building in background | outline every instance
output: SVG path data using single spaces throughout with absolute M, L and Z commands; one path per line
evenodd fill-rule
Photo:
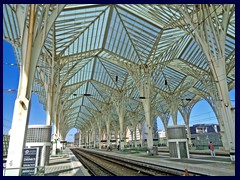
M 159 142 L 159 146 L 166 146 L 167 145 L 167 141 L 166 134 L 164 130 L 158 130 Z
M 3 135 L 3 158 L 6 158 L 7 156 L 9 144 L 10 135 Z
M 214 144 L 215 148 L 216 148 L 222 147 L 222 142 L 220 132 L 220 128 L 218 124 L 196 124 L 191 127 L 190 126 L 191 136 L 191 140 L 194 148 L 195 147 L 197 149 L 208 149 L 208 145 L 211 140 Z

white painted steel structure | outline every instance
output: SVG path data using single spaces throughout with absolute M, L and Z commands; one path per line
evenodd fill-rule
M 213 109 L 220 125 L 222 138 L 225 149 L 229 151 L 229 142 L 235 142 L 235 118 L 228 92 L 235 87 L 235 4 L 204 4 L 184 5 L 122 4 L 113 5 L 93 4 L 38 4 L 34 5 L 18 4 L 3 4 L 3 38 L 13 45 L 20 72 L 20 78 L 17 98 L 15 104 L 10 144 L 7 164 L 7 168 L 21 167 L 21 163 L 30 106 L 31 94 L 36 92 L 47 113 L 46 125 L 54 124 L 54 130 L 55 140 L 60 137 L 64 139 L 69 129 L 75 127 L 85 134 L 95 134 L 87 137 L 102 136 L 102 131 L 107 133 L 107 142 L 110 143 L 110 131 L 114 129 L 123 141 L 127 126 L 139 127 L 145 120 L 147 124 L 148 144 L 149 149 L 153 146 L 152 133 L 153 119 L 159 115 L 166 128 L 171 115 L 176 126 L 177 122 L 177 112 L 180 111 L 189 131 L 189 119 L 192 107 L 199 101 L 205 99 Z M 53 147 L 53 155 L 57 148 Z

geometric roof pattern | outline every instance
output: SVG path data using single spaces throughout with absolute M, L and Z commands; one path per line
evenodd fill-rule
M 48 85 L 51 80 L 52 72 L 56 73 L 54 77 L 55 87 L 61 87 L 55 92 L 59 97 L 59 101 L 64 107 L 64 116 L 62 120 L 66 125 L 62 131 L 66 132 L 73 127 L 79 128 L 94 118 L 94 112 L 100 112 L 103 105 L 108 103 L 117 96 L 116 92 L 125 91 L 124 95 L 127 100 L 127 113 L 137 111 L 144 116 L 139 91 L 136 84 L 141 82 L 142 77 L 137 78 L 133 76 L 139 68 L 143 70 L 151 69 L 150 77 L 153 83 L 152 106 L 159 114 L 169 112 L 167 99 L 175 94 L 180 99 L 179 106 L 184 107 L 195 103 L 209 95 L 209 87 L 214 87 L 209 62 L 198 43 L 194 40 L 195 30 L 187 22 L 182 15 L 177 5 L 133 4 L 118 4 L 114 5 L 96 4 L 87 4 L 51 5 L 37 4 L 35 11 L 35 31 L 34 38 L 51 21 L 51 17 L 54 13 L 59 12 L 48 32 L 41 50 L 34 75 L 33 92 L 38 94 L 40 103 L 47 109 L 47 98 L 50 92 Z M 3 4 L 3 38 L 13 45 L 16 58 L 19 65 L 22 63 L 21 44 L 22 26 L 28 26 L 29 18 L 28 5 Z M 235 87 L 235 10 L 233 10 L 227 28 L 225 48 L 225 56 L 227 75 L 227 81 L 229 90 Z M 216 19 L 222 22 L 222 5 L 212 5 L 213 10 L 212 15 L 208 18 L 216 26 Z M 191 16 L 193 21 L 199 26 L 202 22 L 197 20 L 199 9 L 198 5 L 184 5 L 184 7 Z M 211 51 L 217 52 L 214 56 L 218 56 L 218 51 L 213 50 L 219 45 L 214 41 L 208 40 L 211 45 Z M 116 112 L 113 107 L 112 116 L 116 117 Z M 54 56 L 53 66 L 50 59 Z M 24 19 L 24 24 L 19 23 Z

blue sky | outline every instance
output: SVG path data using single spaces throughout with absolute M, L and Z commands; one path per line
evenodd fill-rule
M 19 73 L 18 67 L 16 66 L 16 62 L 15 58 L 11 44 L 7 43 L 8 42 L 3 41 L 3 89 L 11 89 L 16 90 L 18 89 Z M 191 113 L 190 121 L 190 125 L 196 124 L 200 122 L 203 123 L 217 123 L 215 115 L 213 111 L 209 105 L 204 99 L 195 105 Z M 14 105 L 17 93 L 16 92 L 8 93 L 4 92 L 3 95 L 3 134 L 7 134 L 11 127 L 11 123 L 13 115 Z M 37 95 L 33 93 L 32 98 L 29 122 L 30 125 L 35 124 L 46 124 L 46 113 L 41 104 L 39 103 Z M 69 131 L 66 140 L 69 141 L 73 141 L 74 135 L 78 129 L 74 128 Z M 235 89 L 230 92 L 230 97 L 233 107 L 235 107 Z M 184 124 L 183 119 L 179 112 L 178 117 L 178 124 Z M 158 129 L 164 129 L 162 123 L 160 119 L 158 119 Z M 171 118 L 169 125 L 173 124 Z M 13 63 L 15 65 L 9 65 Z

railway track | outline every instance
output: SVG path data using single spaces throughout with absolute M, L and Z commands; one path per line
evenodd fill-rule
M 72 151 L 75 155 L 90 172 L 93 176 L 183 176 L 185 173 L 185 171 L 177 169 L 172 168 L 168 168 L 161 166 L 153 164 L 140 161 L 133 160 L 121 157 L 118 157 L 104 154 L 97 152 L 90 151 L 82 149 L 72 149 Z M 199 174 L 191 172 L 187 172 L 189 176 L 201 176 L 204 174 Z
M 110 159 L 111 158 L 102 157 L 99 155 L 77 149 L 72 149 L 72 151 L 74 154 L 84 166 L 88 169 L 90 174 L 93 176 L 146 176 L 146 174 L 144 173 L 139 172 L 134 169 L 130 169 L 121 165 L 115 161 Z
M 114 174 L 106 168 L 105 168 L 98 163 L 96 163 L 97 160 L 92 158 L 88 155 L 87 155 L 84 153 L 78 150 L 74 149 L 72 149 L 73 154 L 77 157 L 80 162 L 82 163 L 92 176 L 115 176 L 115 174 Z

